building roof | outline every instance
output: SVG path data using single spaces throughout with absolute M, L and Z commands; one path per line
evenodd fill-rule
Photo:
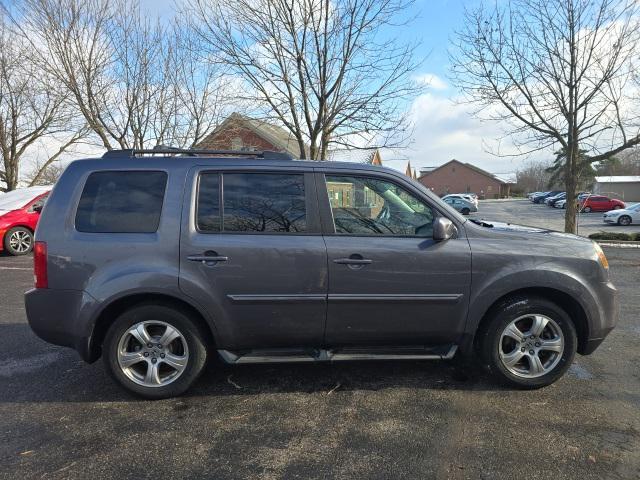
M 336 149 L 328 151 L 328 160 L 332 161 L 349 162 L 371 164 L 380 166 L 382 163 L 378 149 Z
M 224 129 L 235 126 L 232 124 L 244 126 L 279 149 L 290 154 L 295 158 L 300 157 L 300 151 L 297 139 L 289 132 L 285 129 L 281 127 L 262 120 L 248 117 L 235 112 L 228 117 L 199 143 L 206 144 Z M 308 147 L 304 146 L 308 157 L 309 156 Z
M 496 180 L 503 184 L 508 184 L 515 183 L 515 178 L 511 177 L 512 174 L 493 174 L 476 166 L 469 163 L 464 163 L 459 161 L 455 159 L 453 159 L 429 171 L 421 171 L 421 177 L 428 176 L 432 173 L 449 165 L 454 162 L 460 165 L 462 165 L 475 171 L 480 174 L 492 179 Z
M 595 177 L 596 182 L 601 183 L 629 183 L 640 182 L 640 175 L 633 175 L 629 176 L 599 176 Z

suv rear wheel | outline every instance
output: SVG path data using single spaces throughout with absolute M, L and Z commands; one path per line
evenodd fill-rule
M 33 235 L 31 231 L 24 227 L 14 227 L 7 232 L 4 239 L 4 246 L 6 251 L 12 255 L 17 256 L 29 254 L 33 247 Z
M 158 399 L 180 395 L 192 385 L 201 373 L 206 363 L 207 351 L 205 337 L 189 314 L 179 309 L 161 305 L 141 305 L 128 310 L 120 315 L 108 331 L 103 344 L 103 357 L 105 364 L 114 378 L 128 390 L 140 396 L 150 399 Z
M 547 386 L 559 379 L 571 365 L 577 348 L 577 339 L 575 327 L 566 312 L 556 304 L 540 297 L 528 296 L 524 297 L 513 297 L 505 302 L 495 310 L 482 334 L 480 346 L 483 360 L 493 374 L 502 381 L 514 386 L 531 389 Z

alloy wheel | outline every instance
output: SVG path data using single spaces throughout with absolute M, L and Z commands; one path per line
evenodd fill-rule
M 20 253 L 24 253 L 28 252 L 31 247 L 31 235 L 27 232 L 23 230 L 17 230 L 10 235 L 9 240 L 9 245 L 15 252 Z
M 561 360 L 564 350 L 565 343 L 562 331 L 558 324 L 550 317 L 540 314 L 528 314 L 517 318 L 508 324 L 501 335 L 499 346 L 499 354 L 501 362 L 509 372 L 519 377 L 528 378 L 534 378 L 542 376 L 553 370 Z
M 623 226 L 627 226 L 631 224 L 631 218 L 628 216 L 624 215 L 619 218 L 618 223 Z
M 171 325 L 165 322 L 154 320 L 150 320 L 137 323 L 132 326 L 121 336 L 117 350 L 117 358 L 118 364 L 124 374 L 135 383 L 147 387 L 163 387 L 177 380 L 185 370 L 189 359 L 189 353 L 187 343 L 182 333 Z

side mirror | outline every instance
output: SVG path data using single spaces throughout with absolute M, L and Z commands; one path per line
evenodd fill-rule
M 447 240 L 453 237 L 457 234 L 457 229 L 453 223 L 448 218 L 442 217 L 438 217 L 434 220 L 433 227 L 433 239 L 438 242 Z
M 32 211 L 38 213 L 40 213 L 41 212 L 43 208 L 43 204 L 37 204 L 32 206 Z

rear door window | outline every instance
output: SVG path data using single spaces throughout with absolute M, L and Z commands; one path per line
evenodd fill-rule
M 79 202 L 75 220 L 76 229 L 81 232 L 96 233 L 152 233 L 157 231 L 159 224 L 167 179 L 167 173 L 159 171 L 103 171 L 92 173 L 87 180 Z
M 197 206 L 197 229 L 205 233 L 227 232 L 300 233 L 307 231 L 307 219 L 304 178 L 303 174 L 257 173 L 205 173 L 200 176 Z M 219 193 L 222 189 L 222 209 Z

